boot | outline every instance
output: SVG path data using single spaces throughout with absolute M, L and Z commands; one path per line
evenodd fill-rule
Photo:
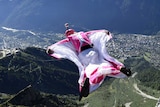
M 87 97 L 89 94 L 89 86 L 90 88 L 89 78 L 86 78 L 85 82 L 84 83 L 84 87 L 83 85 L 80 93 L 79 100 L 80 102 L 82 98 L 83 97 Z

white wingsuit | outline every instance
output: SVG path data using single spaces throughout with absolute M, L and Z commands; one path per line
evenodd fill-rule
M 83 86 L 84 82 L 86 78 L 89 78 L 90 87 L 89 90 L 90 93 L 95 90 L 101 85 L 104 80 L 106 76 L 118 78 L 123 78 L 127 76 L 121 72 L 120 71 L 121 68 L 125 66 L 120 62 L 114 58 L 109 55 L 106 48 L 106 42 L 110 40 L 112 37 L 111 33 L 106 30 L 95 30 L 91 31 L 85 32 L 80 32 L 69 35 L 66 39 L 60 41 L 50 46 L 49 45 L 47 50 L 51 50 L 54 52 L 49 55 L 56 58 L 65 58 L 70 60 L 74 62 L 77 66 L 79 70 L 79 74 L 80 76 L 78 82 L 80 86 Z M 82 47 L 86 47 L 83 49 L 82 51 Z M 81 92 L 81 87 L 80 90 Z

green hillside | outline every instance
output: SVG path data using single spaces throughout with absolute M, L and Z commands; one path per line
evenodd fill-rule
M 71 62 L 67 60 L 64 59 L 60 60 L 56 60 L 52 58 L 46 54 L 44 49 L 30 47 L 28 48 L 23 50 L 19 53 L 18 54 L 9 56 L 2 59 L 0 59 L 0 92 L 13 94 L 18 92 L 18 91 L 31 84 L 33 87 L 41 91 L 50 93 L 67 94 L 76 94 L 78 91 L 77 86 L 78 88 L 77 78 L 78 80 L 78 70 L 76 66 Z
M 57 107 L 60 105 L 63 107 L 84 107 L 82 106 L 89 107 L 127 107 L 128 104 L 131 107 L 155 107 L 157 101 L 160 96 L 159 81 L 160 83 L 160 71 L 151 64 L 148 59 L 148 56 L 134 57 L 127 58 L 124 62 L 127 67 L 130 67 L 132 72 L 133 72 L 133 76 L 128 78 L 123 79 L 107 78 L 104 82 L 101 87 L 92 93 L 86 98 L 82 98 L 81 102 L 78 101 L 78 85 L 77 81 L 79 76 L 78 75 L 77 68 L 74 63 L 64 59 L 59 60 L 52 58 L 46 54 L 44 49 L 30 47 L 20 51 L 20 53 L 13 55 L 0 59 L 0 104 L 4 107 L 10 106 L 14 105 L 13 98 L 17 97 L 19 91 L 31 84 L 33 89 L 37 90 L 34 99 L 33 103 L 34 107 L 50 105 Z M 30 93 L 25 96 L 30 96 Z
M 90 107 L 122 107 L 126 107 L 127 104 L 130 104 L 131 107 L 154 107 L 156 104 L 157 100 L 150 99 L 142 96 L 143 95 L 138 94 L 138 92 L 135 88 L 135 84 L 137 84 L 137 80 L 133 78 L 128 78 L 130 79 L 116 79 L 112 82 L 113 81 L 107 81 L 96 91 L 90 95 L 89 96 L 88 98 L 83 99 L 83 102 L 89 105 L 87 106 Z M 143 86 L 139 86 L 138 84 L 138 87 L 144 91 L 146 93 L 157 98 L 159 98 L 160 94 L 160 92 Z M 108 83 L 108 82 L 111 82 L 109 86 Z
M 144 56 L 140 57 L 133 57 L 129 58 L 124 62 L 126 65 L 131 67 L 133 72 L 138 72 L 138 75 L 135 77 L 140 81 L 142 82 L 140 84 L 145 86 L 150 87 L 157 90 L 160 90 L 160 71 L 159 69 L 154 67 L 151 63 L 150 63 L 145 59 L 148 59 L 147 56 Z
M 113 78 L 109 80 L 106 80 L 100 88 L 91 94 L 86 98 L 84 98 L 82 102 L 83 102 L 90 107 L 127 107 L 127 105 L 130 105 L 132 107 L 155 107 L 156 104 L 158 99 L 160 96 L 160 91 L 157 87 L 159 86 L 160 74 L 159 76 L 160 71 L 152 66 L 148 61 L 146 61 L 144 57 L 131 57 L 124 61 L 125 65 L 129 67 L 131 67 L 131 69 L 133 73 L 133 77 L 122 79 L 117 79 Z M 144 96 L 139 93 L 142 93 L 138 90 L 140 90 L 144 93 L 150 97 L 148 97 Z

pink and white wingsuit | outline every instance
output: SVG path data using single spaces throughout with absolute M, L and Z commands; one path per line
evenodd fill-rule
M 95 31 L 84 32 L 80 32 L 73 34 L 69 36 L 65 39 L 58 42 L 48 47 L 48 49 L 50 49 L 55 52 L 53 54 L 49 54 L 53 57 L 58 58 L 65 58 L 70 60 L 74 62 L 77 66 L 79 70 L 79 74 L 80 76 L 78 82 L 80 86 L 83 86 L 84 82 L 86 78 L 89 78 L 90 86 L 90 93 L 95 90 L 101 85 L 107 75 L 108 76 L 118 78 L 123 78 L 127 76 L 120 72 L 120 69 L 125 66 L 120 62 L 114 58 L 110 56 L 107 52 L 106 47 L 106 42 L 110 40 L 112 37 L 111 33 L 107 33 L 109 32 L 106 30 L 93 30 Z M 93 44 L 93 48 L 90 48 L 83 51 L 81 51 L 81 46 L 85 45 L 86 44 Z M 81 92 L 81 87 L 80 90 Z

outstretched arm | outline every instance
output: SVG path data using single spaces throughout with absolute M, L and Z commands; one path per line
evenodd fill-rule
M 114 64 L 115 65 L 117 69 L 119 69 L 124 66 L 123 64 L 116 59 L 110 56 L 107 51 L 106 46 L 106 44 L 112 37 L 111 33 L 107 30 L 98 30 L 98 32 L 96 32 L 90 35 L 90 39 L 94 45 L 94 47 L 97 51 L 98 49 L 99 54 L 106 60 Z
M 75 50 L 75 49 L 71 43 L 70 43 L 67 39 L 63 40 L 50 46 L 49 45 L 46 51 L 49 55 L 53 57 L 58 59 L 62 58 L 67 59 L 75 63 L 77 66 L 79 70 L 79 74 L 81 74 L 81 72 L 82 72 L 84 68 L 80 61 L 79 60 L 79 59 Z

